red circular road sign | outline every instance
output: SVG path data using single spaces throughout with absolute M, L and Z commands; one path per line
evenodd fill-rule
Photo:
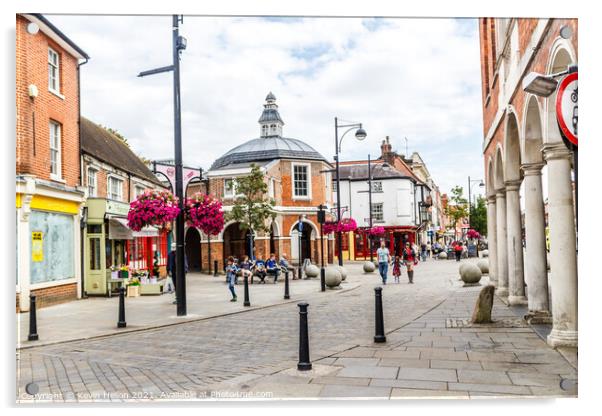
M 569 74 L 560 82 L 556 99 L 556 115 L 559 127 L 563 136 L 576 147 L 578 144 L 578 136 L 577 132 L 578 118 L 578 73 L 574 72 Z

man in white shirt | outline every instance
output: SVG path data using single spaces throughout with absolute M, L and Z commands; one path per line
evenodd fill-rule
M 386 285 L 387 276 L 388 270 L 388 265 L 391 261 L 391 257 L 388 249 L 384 240 L 383 240 L 380 247 L 377 251 L 377 255 L 379 272 L 381 276 L 384 285 Z

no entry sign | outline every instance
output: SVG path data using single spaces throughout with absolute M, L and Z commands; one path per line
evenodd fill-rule
M 559 84 L 556 102 L 556 111 L 557 121 L 562 134 L 572 145 L 578 146 L 578 72 L 573 72 L 566 76 Z

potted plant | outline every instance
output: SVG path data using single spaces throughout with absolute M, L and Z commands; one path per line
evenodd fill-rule
M 127 266 L 123 266 L 119 268 L 119 278 L 124 279 L 128 279 L 129 277 L 129 271 Z
M 147 226 L 157 226 L 163 228 L 177 217 L 180 211 L 178 204 L 178 199 L 172 193 L 165 191 L 147 190 L 130 203 L 130 208 L 128 214 L 128 227 L 134 231 L 138 231 Z
M 140 286 L 140 282 L 138 278 L 134 277 L 127 285 L 127 297 L 136 297 L 140 295 L 140 290 L 139 292 Z

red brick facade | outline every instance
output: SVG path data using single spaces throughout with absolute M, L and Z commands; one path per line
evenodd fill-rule
M 32 174 L 42 179 L 50 180 L 50 120 L 59 123 L 61 127 L 61 176 L 67 186 L 76 187 L 79 183 L 80 162 L 79 155 L 79 131 L 78 122 L 79 116 L 77 64 L 78 60 L 41 31 L 34 35 L 27 32 L 26 28 L 29 21 L 20 15 L 16 16 L 16 111 L 17 116 L 16 169 L 17 174 Z M 48 69 L 48 51 L 50 47 L 59 54 L 59 68 L 60 96 L 49 90 Z M 29 98 L 28 85 L 35 85 L 39 93 L 37 97 Z
M 530 72 L 548 73 L 554 45 L 560 41 L 559 31 L 562 26 L 567 25 L 571 27 L 573 31 L 572 37 L 564 43 L 569 44 L 577 60 L 578 46 L 578 23 L 576 19 L 519 19 L 511 19 L 508 25 L 511 33 L 513 25 L 517 25 L 518 33 L 517 58 L 520 63 L 524 56 L 531 53 L 532 39 L 535 34 L 538 24 L 544 26 L 543 35 L 536 45 L 536 50 L 527 64 L 515 88 L 506 100 L 511 107 L 521 127 L 524 116 L 526 94 L 522 89 L 521 79 Z M 491 132 L 491 140 L 484 145 L 485 175 L 489 175 L 488 165 L 490 160 L 494 160 L 496 149 L 500 146 L 504 146 L 506 110 L 492 133 L 491 128 L 497 120 L 498 112 L 503 111 L 498 106 L 500 91 L 500 75 L 498 59 L 503 59 L 503 55 L 496 56 L 496 18 L 481 18 L 479 26 L 480 38 L 482 84 L 483 102 L 483 123 L 485 140 Z M 509 38 L 506 42 L 505 54 L 510 54 L 511 43 Z M 544 98 L 537 97 L 540 108 L 544 109 Z M 492 183 L 488 178 L 487 183 Z

